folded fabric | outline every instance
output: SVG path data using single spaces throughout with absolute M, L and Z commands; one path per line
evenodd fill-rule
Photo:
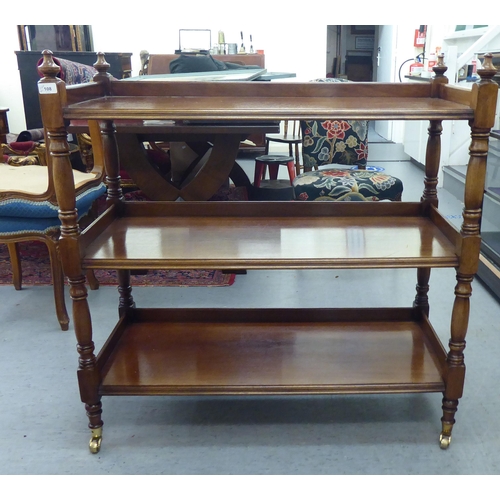
M 223 61 L 219 61 L 208 55 L 186 55 L 182 54 L 178 58 L 171 61 L 169 65 L 170 71 L 172 73 L 182 73 L 201 72 L 218 71 L 227 69 L 226 65 Z
M 259 66 L 253 65 L 242 65 L 237 63 L 225 62 L 216 59 L 209 55 L 189 55 L 181 54 L 178 58 L 171 61 L 169 65 L 170 73 L 185 73 L 202 72 L 219 71 L 241 69 L 263 69 Z
M 38 128 L 40 129 L 32 129 L 24 131 L 21 132 L 18 136 L 15 142 L 37 141 L 39 142 L 44 140 L 44 132 L 43 128 Z

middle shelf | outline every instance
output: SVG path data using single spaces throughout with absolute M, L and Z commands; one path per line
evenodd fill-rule
M 309 202 L 129 202 L 110 207 L 102 216 L 84 231 L 81 240 L 81 250 L 84 268 L 103 269 L 196 269 L 337 268 L 456 267 L 460 234 L 435 208 L 422 203 L 376 202 L 351 203 Z

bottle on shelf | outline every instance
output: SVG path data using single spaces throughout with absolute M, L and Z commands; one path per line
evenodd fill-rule
M 241 45 L 239 51 L 240 54 L 244 54 L 246 53 L 245 44 L 244 46 L 243 32 L 240 32 L 241 36 Z
M 218 35 L 218 45 L 219 43 L 218 52 L 220 54 L 226 54 L 225 45 L 226 47 L 225 40 L 225 36 L 223 31 L 221 30 L 219 30 Z
M 474 54 L 474 55 L 471 62 L 473 68 L 472 69 L 472 77 L 474 78 L 478 78 L 477 69 L 478 58 L 477 54 Z
M 437 61 L 436 53 L 433 52 L 429 54 L 429 57 L 427 63 L 427 71 L 432 71 L 432 68 L 436 65 Z

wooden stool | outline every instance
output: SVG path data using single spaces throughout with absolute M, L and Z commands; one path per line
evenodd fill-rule
M 289 152 L 288 150 L 290 156 L 294 156 L 293 149 L 295 150 L 295 161 L 296 175 L 299 175 L 301 170 L 299 147 L 302 143 L 300 124 L 299 120 L 292 120 L 292 133 L 289 132 L 289 120 L 283 120 L 283 134 L 267 134 L 265 138 L 266 142 L 265 151 L 264 155 L 269 153 L 270 142 L 282 143 L 283 144 L 288 144 Z
M 256 157 L 254 181 L 254 187 L 258 188 L 265 175 L 266 167 L 269 167 L 269 175 L 271 180 L 277 180 L 278 170 L 280 165 L 286 165 L 287 167 L 291 185 L 296 176 L 294 159 L 292 156 L 278 155 L 261 155 L 263 156 Z

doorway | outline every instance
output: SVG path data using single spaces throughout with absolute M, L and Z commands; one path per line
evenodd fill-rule
M 327 35 L 327 76 L 339 78 L 345 78 L 351 81 L 362 82 L 376 81 L 381 82 L 394 82 L 395 68 L 395 46 L 397 26 L 387 25 L 329 25 Z M 393 121 L 376 121 L 374 125 L 376 133 L 386 140 L 392 141 L 393 133 Z
M 376 50 L 374 54 L 374 61 L 376 69 L 376 75 L 374 81 L 381 82 L 394 82 L 395 68 L 396 31 L 397 26 L 387 25 L 380 25 L 376 27 Z M 393 136 L 393 131 L 394 121 L 376 121 L 374 125 L 376 133 L 386 139 L 392 140 Z
M 374 75 L 373 55 L 376 44 L 376 27 L 365 25 L 329 25 L 327 35 L 327 75 L 340 78 L 346 78 L 351 81 L 363 82 L 364 81 L 373 81 Z

